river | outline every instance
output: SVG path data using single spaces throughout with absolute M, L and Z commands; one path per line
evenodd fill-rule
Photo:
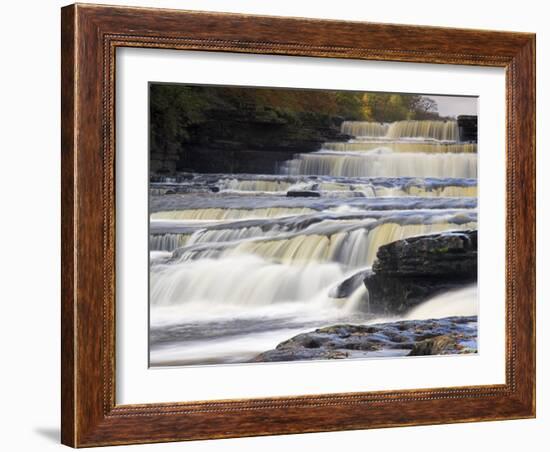
M 341 132 L 354 136 L 347 142 L 325 143 L 318 152 L 299 154 L 273 169 L 273 174 L 208 174 L 186 173 L 174 178 L 166 178 L 150 184 L 150 366 L 243 363 L 296 334 L 339 322 L 370 323 L 382 320 L 370 311 L 367 291 L 362 283 L 345 297 L 335 298 L 339 284 L 353 275 L 370 268 L 381 245 L 407 237 L 436 232 L 477 228 L 477 144 L 458 142 L 458 127 L 456 121 L 400 121 L 389 124 L 344 121 Z M 475 290 L 468 289 L 461 295 L 461 303 L 427 302 L 423 310 L 416 308 L 425 318 L 432 309 L 434 318 L 475 312 Z

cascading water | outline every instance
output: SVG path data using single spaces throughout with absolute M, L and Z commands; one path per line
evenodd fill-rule
M 477 152 L 477 143 L 452 143 L 436 141 L 421 141 L 417 140 L 411 141 L 394 141 L 390 143 L 381 139 L 377 140 L 356 140 L 348 142 L 331 142 L 323 144 L 323 150 L 346 152 L 366 152 L 379 149 L 394 150 L 395 152 L 432 153 L 473 153 Z
M 377 123 L 365 122 L 344 122 L 341 129 L 344 134 L 355 130 L 358 134 L 352 142 L 344 143 L 328 143 L 320 151 L 307 154 L 300 154 L 286 164 L 283 169 L 288 175 L 322 175 L 348 177 L 366 176 L 371 177 L 392 177 L 477 178 L 477 148 L 469 143 L 457 143 L 459 133 L 456 121 L 427 121 L 399 121 L 383 126 Z M 360 135 L 368 132 L 372 134 Z
M 433 140 L 451 142 L 456 142 L 459 138 L 459 131 L 457 121 L 451 120 L 446 121 L 436 120 L 405 120 L 391 123 L 392 124 L 361 121 L 343 121 L 341 128 L 342 133 L 353 136 L 357 138 L 384 138 L 394 140 L 402 139 L 427 140 Z
M 400 139 L 405 138 L 422 140 L 429 139 L 440 141 L 454 142 L 458 141 L 459 133 L 458 125 L 456 121 L 445 121 L 425 120 L 423 121 L 398 121 L 391 124 L 387 132 L 387 138 L 392 139 Z
M 368 122 L 344 121 L 341 132 L 354 137 L 343 143 L 326 143 L 319 152 L 297 155 L 278 169 L 278 174 L 191 174 L 178 181 L 168 180 L 151 184 L 150 246 L 151 254 L 150 282 L 151 366 L 244 362 L 298 333 L 338 322 L 374 322 L 368 311 L 368 295 L 362 283 L 346 296 L 334 298 L 335 288 L 352 276 L 371 267 L 380 246 L 404 238 L 443 231 L 475 229 L 477 224 L 477 144 L 459 142 L 457 121 L 401 121 L 389 124 Z M 472 311 L 472 290 L 457 294 L 459 301 L 444 308 L 438 297 L 417 309 L 420 316 L 453 315 Z
M 442 295 L 438 295 L 430 299 L 408 312 L 405 318 L 418 320 L 434 318 L 440 318 L 452 316 L 476 316 L 478 311 L 477 288 L 476 285 L 450 291 Z
M 449 154 L 441 153 L 396 153 L 386 147 L 366 153 L 349 153 L 325 151 L 321 151 L 310 154 L 304 154 L 289 163 L 286 169 L 289 174 L 323 175 L 351 177 L 365 176 L 370 177 L 434 177 L 473 178 L 477 177 L 477 161 L 476 154 L 468 153 L 453 153 Z
M 386 135 L 388 131 L 389 125 L 384 123 L 367 122 L 359 121 L 344 121 L 341 126 L 342 133 L 353 136 L 358 137 L 381 137 Z

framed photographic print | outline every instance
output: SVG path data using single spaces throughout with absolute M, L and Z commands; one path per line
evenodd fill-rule
M 75 4 L 62 9 L 62 443 L 78 447 L 521 418 L 535 416 L 535 38 L 533 34 Z

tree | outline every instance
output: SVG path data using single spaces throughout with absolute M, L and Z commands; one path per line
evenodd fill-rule
M 366 120 L 380 122 L 391 122 L 400 120 L 415 119 L 431 119 L 438 118 L 437 105 L 432 99 L 419 95 L 407 94 L 385 93 L 371 93 L 369 92 L 362 95 L 363 111 Z

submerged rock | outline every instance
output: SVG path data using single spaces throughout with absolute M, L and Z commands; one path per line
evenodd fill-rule
M 477 353 L 477 316 L 468 317 L 450 317 L 441 319 L 421 320 L 408 320 L 368 325 L 336 325 L 301 334 L 279 344 L 275 349 L 264 352 L 255 358 L 252 362 L 267 362 L 324 359 L 331 359 L 403 356 L 438 355 Z
M 403 312 L 412 307 L 439 293 L 475 282 L 477 278 L 477 230 L 451 232 L 413 237 L 393 242 L 380 247 L 377 253 L 377 258 L 370 273 L 365 277 L 364 282 L 369 292 L 369 301 L 372 309 L 381 312 Z

